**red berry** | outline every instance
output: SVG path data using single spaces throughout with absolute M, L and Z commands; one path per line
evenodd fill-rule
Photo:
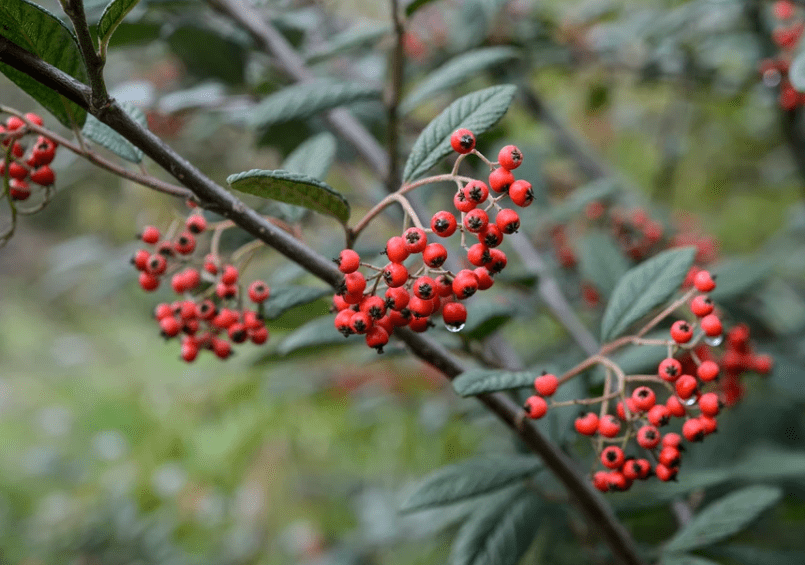
M 509 195 L 511 198 L 513 203 L 521 207 L 527 207 L 534 201 L 534 195 L 531 183 L 521 179 L 513 182 L 509 190 Z
M 11 179 L 9 183 L 9 194 L 13 200 L 20 201 L 26 200 L 30 197 L 31 193 L 29 185 L 24 181 L 17 179 Z
M 423 229 L 412 227 L 406 230 L 403 234 L 404 245 L 408 253 L 421 253 L 427 245 L 427 236 Z
M 354 334 L 364 334 L 373 326 L 373 322 L 370 316 L 363 312 L 354 312 L 350 320 L 350 328 Z
M 218 297 L 222 299 L 231 299 L 237 296 L 238 289 L 237 285 L 232 284 L 232 285 L 219 282 L 216 286 L 215 292 Z
M 515 181 L 514 175 L 508 170 L 503 167 L 499 167 L 490 173 L 489 178 L 489 187 L 497 193 L 502 193 L 507 192 Z
M 175 249 L 179 254 L 186 255 L 191 254 L 195 250 L 196 242 L 194 235 L 189 231 L 185 231 L 178 236 L 175 245 Z
M 515 210 L 511 209 L 502 209 L 496 214 L 495 222 L 498 228 L 505 234 L 511 234 L 515 233 L 519 230 L 520 224 L 519 216 Z
M 474 149 L 476 141 L 473 132 L 466 128 L 462 128 L 453 132 L 450 138 L 450 144 L 454 151 L 461 154 L 465 154 L 469 153 Z
M 261 303 L 268 299 L 270 292 L 269 286 L 263 280 L 255 280 L 250 285 L 248 289 L 248 295 L 250 300 L 255 303 Z
M 471 245 L 467 252 L 467 259 L 472 265 L 480 267 L 492 260 L 489 248 L 483 243 L 478 243 Z
M 717 379 L 719 372 L 719 368 L 718 364 L 711 360 L 707 360 L 702 362 L 697 369 L 697 375 L 700 380 L 704 382 L 709 382 Z
M 534 419 L 538 419 L 544 417 L 548 410 L 548 405 L 544 398 L 534 395 L 528 398 L 525 403 L 524 408 L 529 418 Z
M 651 425 L 647 425 L 642 427 L 638 430 L 636 439 L 638 444 L 645 449 L 652 449 L 660 443 L 661 435 L 657 428 Z
M 432 325 L 428 316 L 422 317 L 413 317 L 408 324 L 408 327 L 413 331 L 420 333 L 425 332 Z
M 159 241 L 160 237 L 160 231 L 156 227 L 150 226 L 146 226 L 143 230 L 141 237 L 142 241 L 148 244 L 155 244 Z
M 217 313 L 217 309 L 214 303 L 210 300 L 206 298 L 198 307 L 198 312 L 200 317 L 205 320 L 211 320 L 215 317 Z
M 452 284 L 453 292 L 460 301 L 474 295 L 478 288 L 478 279 L 474 272 L 466 269 L 464 269 L 458 273 Z
M 343 249 L 340 253 L 338 258 L 334 260 L 341 272 L 347 274 L 357 271 L 360 266 L 360 257 L 358 253 L 350 249 Z
M 248 331 L 244 324 L 238 322 L 229 326 L 227 332 L 229 337 L 233 343 L 242 343 L 248 339 Z
M 756 355 L 751 358 L 750 365 L 752 370 L 760 374 L 768 374 L 771 370 L 773 366 L 773 360 L 771 356 L 763 354 L 764 355 Z
M 6 127 L 8 131 L 15 131 L 20 128 L 26 125 L 24 121 L 20 118 L 16 116 L 10 116 L 6 122 Z
M 228 308 L 223 308 L 211 319 L 211 325 L 216 328 L 221 329 L 227 329 L 238 321 L 239 317 L 237 313 L 233 310 Z
M 140 249 L 134 255 L 131 260 L 137 270 L 141 271 L 145 271 L 147 268 L 147 262 L 151 255 L 148 251 L 144 249 Z
M 449 237 L 457 230 L 457 224 L 455 216 L 451 213 L 446 211 L 440 211 L 433 215 L 431 222 L 431 228 L 436 235 L 442 237 Z
M 249 338 L 254 344 L 259 345 L 264 344 L 268 340 L 269 336 L 269 331 L 267 327 L 263 326 L 257 328 L 249 329 L 248 334 Z
M 28 176 L 29 172 L 27 168 L 17 162 L 13 161 L 9 166 L 9 177 L 20 180 L 25 180 Z M 40 184 L 52 184 L 52 180 L 50 183 L 42 183 L 35 181 L 32 176 L 31 180 Z M 52 176 L 52 170 L 51 173 Z
M 460 190 L 455 193 L 453 200 L 453 204 L 458 211 L 466 213 L 476 208 L 476 203 L 472 201 L 467 199 L 464 195 L 463 191 Z
M 503 234 L 496 224 L 492 223 L 488 223 L 478 234 L 479 241 L 490 248 L 494 248 L 500 245 L 503 240 Z
M 442 245 L 438 243 L 432 243 L 427 245 L 423 253 L 423 261 L 429 268 L 436 269 L 440 268 L 444 264 L 447 259 L 448 255 L 446 248 Z
M 658 462 L 668 467 L 676 467 L 679 465 L 681 456 L 678 446 L 666 446 L 664 445 L 658 457 Z
M 681 376 L 675 383 L 675 388 L 677 395 L 683 400 L 689 399 L 697 391 L 698 383 L 695 377 L 686 374 Z
M 490 273 L 485 267 L 481 266 L 473 270 L 478 280 L 478 290 L 486 290 L 492 287 L 494 283 L 494 280 L 490 274 Z
M 213 351 L 216 356 L 222 359 L 227 359 L 232 353 L 232 348 L 230 342 L 214 336 L 211 340 L 211 346 Z
M 207 222 L 203 215 L 199 214 L 193 214 L 186 219 L 185 225 L 188 231 L 194 234 L 199 234 L 205 231 L 207 226 Z
M 682 373 L 682 368 L 681 364 L 678 360 L 669 357 L 665 359 L 659 364 L 658 371 L 658 375 L 664 380 L 668 382 L 673 382 L 677 380 Z
M 678 470 L 676 467 L 669 467 L 660 463 L 656 465 L 654 470 L 655 474 L 660 481 L 666 482 L 674 480 L 677 474 Z
M 436 284 L 432 278 L 427 276 L 421 276 L 414 283 L 412 289 L 415 295 L 421 299 L 425 300 L 429 300 L 436 296 L 435 288 Z
M 507 145 L 500 150 L 498 156 L 498 160 L 502 168 L 509 170 L 513 170 L 520 166 L 523 159 L 523 155 L 517 146 L 513 145 Z
M 634 419 L 639 411 L 638 407 L 636 406 L 634 401 L 631 397 L 627 397 L 625 401 L 626 407 L 628 409 L 630 417 L 629 419 Z M 623 420 L 627 420 L 626 414 L 626 410 L 623 402 L 619 402 L 616 406 L 616 411 L 619 417 Z
M 559 385 L 557 377 L 553 374 L 548 373 L 544 373 L 534 379 L 534 385 L 536 392 L 542 396 L 552 396 L 556 391 Z
M 365 313 L 370 316 L 373 320 L 377 320 L 383 317 L 386 312 L 386 304 L 384 300 L 378 296 L 371 295 L 373 296 L 365 296 L 360 303 L 359 307 L 360 311 Z
M 388 309 L 399 311 L 406 307 L 410 299 L 409 293 L 405 288 L 399 287 L 386 289 L 385 298 L 385 304 Z
M 646 386 L 641 386 L 634 390 L 631 397 L 636 407 L 641 411 L 648 411 L 656 404 L 656 396 L 653 390 Z
M 344 287 L 346 291 L 345 294 L 356 295 L 362 294 L 366 287 L 366 280 L 363 274 L 358 271 L 344 275 Z
M 612 414 L 608 414 L 601 418 L 600 419 L 598 425 L 598 432 L 601 436 L 609 438 L 617 436 L 621 429 L 621 426 L 617 419 Z
M 698 317 L 703 317 L 712 313 L 714 309 L 714 305 L 711 299 L 705 295 L 697 295 L 692 301 L 690 306 L 692 313 Z
M 349 309 L 346 309 L 341 311 L 335 316 L 334 323 L 336 329 L 345 337 L 347 337 L 353 333 L 351 326 L 352 317 L 355 312 Z
M 434 312 L 435 306 L 432 300 L 428 299 L 422 299 L 416 296 L 412 296 L 407 307 L 415 317 L 428 317 Z
M 678 320 L 671 326 L 670 334 L 673 340 L 678 344 L 683 344 L 689 342 L 693 335 L 693 330 L 687 322 L 683 320 Z
M 602 492 L 609 492 L 609 473 L 605 471 L 599 471 L 594 474 L 593 479 L 593 486 L 598 490 Z
M 599 419 L 597 415 L 593 412 L 589 412 L 581 415 L 574 421 L 574 427 L 579 434 L 590 436 L 594 435 L 598 429 Z
M 157 253 L 150 255 L 146 265 L 146 272 L 152 275 L 160 275 L 164 273 L 167 267 L 167 261 L 163 255 Z
M 146 291 L 153 291 L 157 289 L 160 283 L 160 279 L 158 277 L 147 272 L 141 272 L 139 276 L 139 283 L 142 289 Z
M 476 205 L 484 202 L 487 198 L 489 194 L 489 190 L 486 184 L 478 180 L 474 180 L 466 184 L 462 189 L 462 191 L 466 200 L 474 202 Z
M 402 263 L 407 259 L 410 253 L 407 248 L 405 240 L 400 236 L 392 236 L 387 242 L 385 250 L 388 259 L 393 263 Z
M 34 123 L 34 124 L 39 126 L 43 126 L 43 119 L 37 114 L 29 112 L 25 114 L 25 118 L 30 122 Z
M 180 352 L 181 357 L 184 361 L 189 363 L 195 360 L 197 356 L 199 351 L 199 347 L 196 339 L 191 336 L 185 336 L 182 340 L 181 348 Z
M 389 334 L 385 329 L 379 326 L 375 325 L 367 331 L 365 339 L 367 346 L 376 349 L 378 353 L 383 353 L 383 347 L 389 342 Z
M 490 249 L 489 253 L 492 259 L 483 265 L 492 275 L 500 272 L 507 266 L 507 258 L 504 252 L 499 249 Z
M 383 278 L 388 287 L 394 288 L 403 286 L 408 281 L 408 271 L 406 267 L 399 263 L 392 262 L 385 267 L 382 273 Z
M 714 314 L 710 314 L 700 319 L 700 326 L 706 335 L 712 337 L 721 336 L 723 329 L 722 324 L 719 318 Z
M 694 285 L 698 291 L 703 292 L 710 292 L 716 288 L 716 284 L 711 275 L 708 271 L 704 270 L 699 270 L 696 274 L 694 278 Z
M 784 20 L 789 19 L 793 17 L 795 11 L 795 7 L 793 3 L 788 0 L 779 0 L 774 3 L 773 7 L 775 16 L 779 19 Z
M 656 404 L 648 411 L 647 418 L 650 423 L 655 426 L 660 427 L 668 424 L 670 420 L 671 414 L 667 406 L 663 404 Z
M 53 160 L 55 156 L 56 146 L 55 142 L 47 138 L 40 136 L 35 143 L 31 152 L 31 156 L 28 164 L 33 167 L 37 167 L 50 164 Z
M 623 451 L 619 446 L 610 445 L 602 450 L 600 458 L 603 465 L 611 469 L 619 469 L 622 465 L 625 459 Z
M 666 406 L 668 409 L 670 414 L 675 417 L 681 417 L 685 416 L 687 412 L 685 407 L 682 403 L 677 396 L 670 396 L 666 401 Z
M 442 308 L 442 314 L 445 325 L 453 329 L 459 329 L 464 326 L 467 316 L 467 311 L 464 305 L 458 302 L 449 302 Z
M 718 424 L 716 418 L 711 416 L 703 415 L 698 418 L 705 436 L 717 431 Z
M 232 265 L 226 265 L 223 270 L 221 277 L 221 282 L 228 285 L 236 284 L 238 280 L 239 274 L 238 269 Z
M 168 316 L 170 317 L 165 317 L 159 320 L 159 324 L 161 331 L 162 337 L 169 338 L 178 335 L 181 330 L 182 325 L 174 316 Z
M 703 415 L 712 417 L 717 415 L 720 411 L 721 405 L 717 394 L 710 392 L 700 396 L 698 400 L 698 405 Z
M 611 471 L 607 473 L 607 477 L 609 484 L 610 490 L 618 491 L 620 492 L 628 490 L 632 483 L 631 481 L 627 479 L 623 473 L 619 471 Z
M 673 432 L 669 432 L 664 435 L 661 441 L 663 448 L 668 447 L 672 447 L 680 449 L 682 438 L 679 434 Z
M 702 440 L 705 434 L 704 432 L 704 428 L 701 422 L 697 417 L 689 419 L 683 424 L 682 433 L 685 439 L 691 442 L 697 442 Z

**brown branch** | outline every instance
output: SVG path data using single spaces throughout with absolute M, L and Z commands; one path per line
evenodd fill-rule
M 403 83 L 404 59 L 404 28 L 399 12 L 399 0 L 391 0 L 390 5 L 395 41 L 391 56 L 390 68 L 391 74 L 390 88 L 387 105 L 387 125 L 388 131 L 387 140 L 388 144 L 387 151 L 389 162 L 389 170 L 386 182 L 388 192 L 396 191 L 400 183 L 398 113 Z
M 104 61 L 95 50 L 92 37 L 89 29 L 83 4 L 83 0 L 60 0 L 64 11 L 73 24 L 79 48 L 86 67 L 89 80 L 92 91 L 91 100 L 93 108 L 99 110 L 110 102 L 103 75 Z

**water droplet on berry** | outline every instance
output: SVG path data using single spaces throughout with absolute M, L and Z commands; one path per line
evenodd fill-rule
M 703 341 L 710 346 L 716 347 L 720 345 L 723 341 L 723 334 L 716 336 L 706 336 Z
M 694 405 L 697 401 L 697 400 L 694 395 L 692 397 L 681 401 L 686 406 L 690 406 Z
M 465 326 L 465 324 L 461 323 L 463 324 L 457 325 L 445 324 L 446 329 L 451 332 L 454 333 L 461 331 Z

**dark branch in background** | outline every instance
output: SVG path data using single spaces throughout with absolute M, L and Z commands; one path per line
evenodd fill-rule
M 92 93 L 90 100 L 94 108 L 99 110 L 107 103 L 109 99 L 103 75 L 104 62 L 94 48 L 93 40 L 88 25 L 84 9 L 83 0 L 61 0 L 63 9 L 72 22 L 87 71 Z
M 52 67 L 0 37 L 0 61 L 29 74 L 32 68 L 41 81 L 94 114 L 98 119 L 125 137 L 180 182 L 194 192 L 204 206 L 210 208 L 230 219 L 247 232 L 275 249 L 311 273 L 335 288 L 344 277 L 333 263 L 267 221 L 223 188 L 212 181 L 151 132 L 136 122 L 114 102 L 102 111 L 93 110 L 89 102 L 91 89 Z M 602 498 L 578 472 L 568 458 L 542 435 L 533 423 L 525 418 L 523 409 L 502 393 L 478 397 L 483 403 L 509 425 L 578 500 L 586 515 L 599 529 L 614 555 L 625 565 L 643 565 L 634 543 Z M 460 360 L 436 342 L 407 330 L 397 334 L 419 358 L 438 368 L 449 378 L 454 378 L 465 369 Z
M 388 192 L 395 192 L 400 186 L 398 112 L 403 84 L 404 56 L 403 44 L 404 40 L 404 27 L 399 12 L 399 0 L 391 0 L 390 7 L 394 33 L 394 47 L 391 54 L 391 60 L 389 65 L 391 78 L 387 106 L 388 133 L 387 138 L 387 153 L 389 161 L 389 171 L 386 185 Z
M 303 60 L 281 34 L 264 20 L 263 15 L 247 2 L 238 0 L 207 0 L 211 6 L 236 22 L 239 26 L 250 34 L 259 48 L 271 54 L 287 76 L 298 82 L 305 82 L 313 80 L 317 77 L 306 67 Z M 385 152 L 372 135 L 346 109 L 334 109 L 325 113 L 325 120 L 332 131 L 350 143 L 355 150 L 373 169 L 376 174 L 384 181 L 389 178 L 389 163 Z

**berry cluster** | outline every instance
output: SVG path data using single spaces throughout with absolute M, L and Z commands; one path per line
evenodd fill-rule
M 772 33 L 772 40 L 780 49 L 778 57 L 761 61 L 759 69 L 764 84 L 770 88 L 779 87 L 779 93 L 778 102 L 781 108 L 789 111 L 805 104 L 805 93 L 798 92 L 791 84 L 788 77 L 791 62 L 798 52 L 797 47 L 805 29 L 805 25 L 797 15 L 798 10 L 795 4 L 789 0 L 779 0 L 773 3 L 773 14 L 778 23 Z
M 6 121 L 5 126 L 0 125 L 0 141 L 5 152 L 5 158 L 0 161 L 0 177 L 9 178 L 7 186 L 8 193 L 12 200 L 19 201 L 27 200 L 31 195 L 31 183 L 43 187 L 49 187 L 55 183 L 55 174 L 49 165 L 54 160 L 57 144 L 52 140 L 43 136 L 38 136 L 36 140 L 27 150 L 21 139 L 26 135 L 31 133 L 24 120 L 16 116 L 11 116 Z M 29 113 L 24 116 L 30 122 L 42 127 L 43 121 L 41 117 L 33 113 Z
M 181 358 L 188 362 L 194 361 L 201 349 L 210 349 L 218 358 L 227 359 L 232 353 L 232 345 L 250 341 L 255 344 L 264 344 L 270 336 L 262 315 L 264 301 L 268 299 L 270 292 L 268 285 L 260 280 L 252 281 L 247 290 L 248 299 L 257 306 L 255 311 L 242 306 L 239 270 L 234 265 L 221 263 L 216 254 L 207 254 L 200 269 L 192 266 L 192 257 L 197 246 L 197 237 L 207 229 L 207 222 L 201 214 L 192 214 L 187 218 L 183 231 L 174 237 L 163 237 L 158 228 L 151 226 L 146 227 L 139 238 L 153 249 L 138 249 L 131 261 L 139 272 L 139 283 L 142 289 L 149 292 L 156 290 L 164 277 L 170 276 L 170 283 L 174 292 L 184 298 L 170 303 L 159 303 L 154 312 L 163 337 L 170 339 L 181 335 Z
M 660 362 L 655 375 L 626 375 L 609 359 L 597 360 L 616 374 L 618 383 L 612 388 L 608 376 L 602 397 L 549 404 L 547 399 L 553 395 L 561 384 L 578 373 L 559 378 L 551 374 L 543 374 L 534 380 L 535 394 L 527 399 L 523 408 L 529 418 L 543 418 L 550 408 L 574 404 L 590 405 L 601 404 L 600 412 L 583 412 L 575 421 L 574 427 L 579 434 L 596 438 L 594 444 L 599 460 L 606 470 L 595 471 L 592 478 L 594 486 L 601 491 L 626 490 L 636 480 L 654 475 L 662 481 L 674 480 L 682 460 L 683 442 L 697 442 L 717 430 L 717 415 L 724 406 L 734 403 L 739 373 L 750 368 L 763 374 L 771 369 L 771 357 L 753 353 L 748 342 L 748 328 L 739 326 L 727 334 L 727 352 L 717 361 L 710 348 L 722 344 L 722 322 L 714 312 L 715 308 L 707 294 L 715 288 L 715 282 L 708 271 L 699 270 L 693 278 L 694 289 L 688 292 L 678 304 L 687 302 L 694 321 L 678 320 L 670 326 L 670 340 L 644 340 L 637 338 L 629 342 L 640 344 L 667 345 L 669 352 L 668 357 Z M 632 439 L 643 452 L 642 457 L 627 455 L 627 447 Z M 674 418 L 682 420 L 679 432 L 661 430 L 672 423 Z M 609 412 L 609 400 L 619 399 L 613 414 Z M 725 379 L 718 379 L 722 368 L 725 373 Z M 681 353 L 679 360 L 674 353 Z
M 457 188 L 453 198 L 455 211 L 440 210 L 431 217 L 430 230 L 421 225 L 408 228 L 401 235 L 388 238 L 384 252 L 390 262 L 383 267 L 362 263 L 359 254 L 350 249 L 344 249 L 335 261 L 346 277 L 332 299 L 337 313 L 334 323 L 337 330 L 346 336 L 353 334 L 365 335 L 367 345 L 382 351 L 395 327 L 407 326 L 418 332 L 426 331 L 432 325 L 431 318 L 440 313 L 447 329 L 455 332 L 463 328 L 468 312 L 463 302 L 477 292 L 490 288 L 494 283 L 493 277 L 507 266 L 507 256 L 498 248 L 506 235 L 516 233 L 520 226 L 520 217 L 515 209 L 502 207 L 499 202 L 507 195 L 517 207 L 528 207 L 534 198 L 531 184 L 524 180 L 516 180 L 512 172 L 522 163 L 522 154 L 516 146 L 508 145 L 500 150 L 497 163 L 488 162 L 475 148 L 475 135 L 467 129 L 458 129 L 450 138 L 451 146 L 459 155 L 453 175 Z M 462 158 L 471 153 L 479 156 L 491 166 L 488 183 L 475 179 L 466 181 L 454 174 Z M 429 237 L 447 238 L 459 232 L 468 266 L 454 273 L 445 268 L 448 257 L 448 248 L 436 241 L 429 241 Z M 375 272 L 367 278 L 360 270 L 361 266 Z M 421 264 L 412 260 L 421 254 Z M 380 281 L 385 284 L 385 293 L 379 286 Z

